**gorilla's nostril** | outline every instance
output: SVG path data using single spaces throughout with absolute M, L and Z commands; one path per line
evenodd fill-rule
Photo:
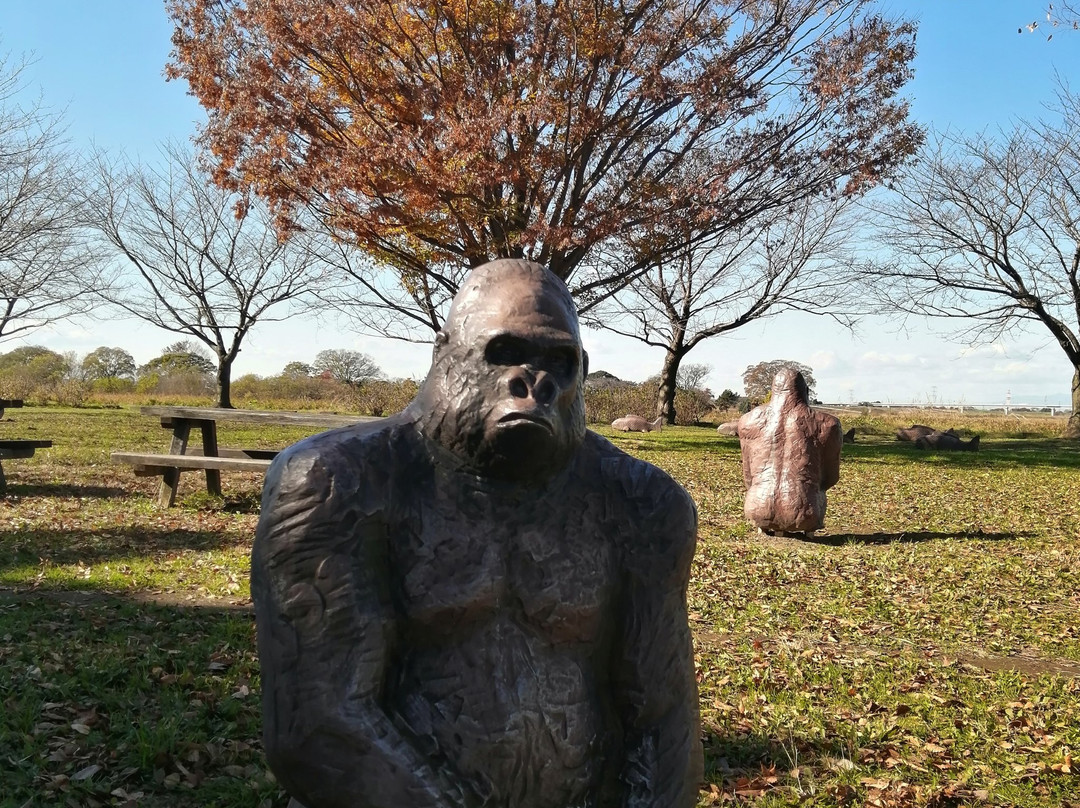
M 545 405 L 553 402 L 558 392 L 557 387 L 550 377 L 544 376 L 538 380 L 533 389 L 533 396 L 535 401 L 539 404 Z
M 509 380 L 509 391 L 511 395 L 516 398 L 527 398 L 529 395 L 529 388 L 524 379 L 519 377 L 515 377 Z

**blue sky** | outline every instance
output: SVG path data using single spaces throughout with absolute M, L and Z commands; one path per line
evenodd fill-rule
M 826 401 L 855 401 L 1000 403 L 1009 395 L 1014 403 L 1066 403 L 1072 371 L 1059 348 L 1039 332 L 976 348 L 962 344 L 930 323 L 908 322 L 906 331 L 897 331 L 898 323 L 883 319 L 866 320 L 854 335 L 822 318 L 787 313 L 701 345 L 686 361 L 711 364 L 710 387 L 741 389 L 741 371 L 759 361 L 786 357 L 813 367 L 819 394 Z M 162 141 L 188 138 L 203 115 L 182 84 L 165 82 L 162 72 L 169 53 L 171 28 L 161 3 L 150 0 L 4 0 L 0 5 L 0 49 L 15 58 L 24 53 L 35 59 L 25 76 L 52 109 L 63 110 L 73 146 L 96 147 L 153 160 Z M 1045 23 L 1035 34 L 1016 34 L 1021 23 L 1045 19 L 1045 3 L 1038 0 L 886 0 L 879 7 L 888 14 L 911 16 L 920 21 L 915 79 L 908 91 L 915 120 L 936 128 L 972 132 L 1009 126 L 1018 118 L 1038 118 L 1054 97 L 1055 75 L 1080 83 L 1080 33 L 1060 31 L 1048 43 Z M 292 360 L 310 361 L 323 348 L 349 348 L 370 353 L 389 375 L 422 377 L 430 359 L 430 347 L 357 336 L 327 317 L 258 327 L 249 336 L 234 369 L 234 378 L 245 373 L 274 374 Z M 25 342 L 83 354 L 101 345 L 125 347 L 141 364 L 177 337 L 134 321 L 108 321 L 98 316 L 90 321 L 65 323 L 31 334 Z M 661 352 L 606 333 L 588 332 L 585 339 L 592 366 L 637 381 L 659 371 Z

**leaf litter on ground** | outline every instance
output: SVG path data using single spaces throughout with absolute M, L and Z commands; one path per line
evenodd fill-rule
M 1080 471 L 1072 446 L 1049 438 L 986 440 L 979 455 L 931 457 L 897 445 L 885 433 L 846 447 L 840 484 L 830 492 L 825 531 L 807 541 L 764 537 L 744 523 L 738 443 L 688 426 L 631 438 L 598 430 L 630 452 L 663 467 L 691 492 L 699 508 L 700 537 L 689 594 L 706 756 L 706 780 L 698 805 L 813 806 L 1079 806 L 1080 776 L 1072 759 L 1080 739 Z M 0 502 L 0 763 L 6 772 L 0 808 L 30 805 L 284 807 L 287 801 L 262 756 L 259 679 L 247 580 L 261 479 L 244 473 L 224 474 L 225 496 L 220 501 L 200 493 L 198 475 L 184 475 L 181 507 L 163 511 L 154 506 L 157 482 L 108 463 L 109 450 L 163 448 L 163 430 L 133 410 L 83 411 L 26 409 L 19 420 L 54 438 L 54 449 L 8 467 L 11 496 Z M 302 435 L 247 428 L 221 440 L 278 447 Z

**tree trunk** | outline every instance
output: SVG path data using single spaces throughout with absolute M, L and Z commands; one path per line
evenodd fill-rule
M 664 422 L 669 425 L 675 425 L 676 413 L 674 402 L 677 389 L 677 376 L 682 356 L 679 352 L 668 349 L 666 353 L 657 393 L 657 402 L 656 417 L 664 417 Z
M 217 374 L 218 407 L 223 408 L 233 408 L 231 401 L 231 371 L 232 359 L 220 359 Z
M 1080 365 L 1074 369 L 1071 391 L 1071 397 L 1072 411 L 1065 432 L 1065 437 L 1075 439 L 1080 438 Z

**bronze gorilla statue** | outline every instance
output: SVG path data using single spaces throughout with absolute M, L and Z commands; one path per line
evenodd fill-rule
M 669 476 L 585 429 L 582 385 L 587 366 L 572 300 L 561 280 L 536 263 L 501 259 L 473 270 L 454 300 L 444 331 L 437 336 L 431 369 L 415 400 L 398 416 L 315 435 L 281 453 L 268 472 L 253 554 L 252 579 L 262 674 L 265 748 L 271 767 L 295 801 L 312 808 L 687 808 L 695 803 L 702 772 L 696 687 L 685 594 L 697 534 L 694 502 Z

